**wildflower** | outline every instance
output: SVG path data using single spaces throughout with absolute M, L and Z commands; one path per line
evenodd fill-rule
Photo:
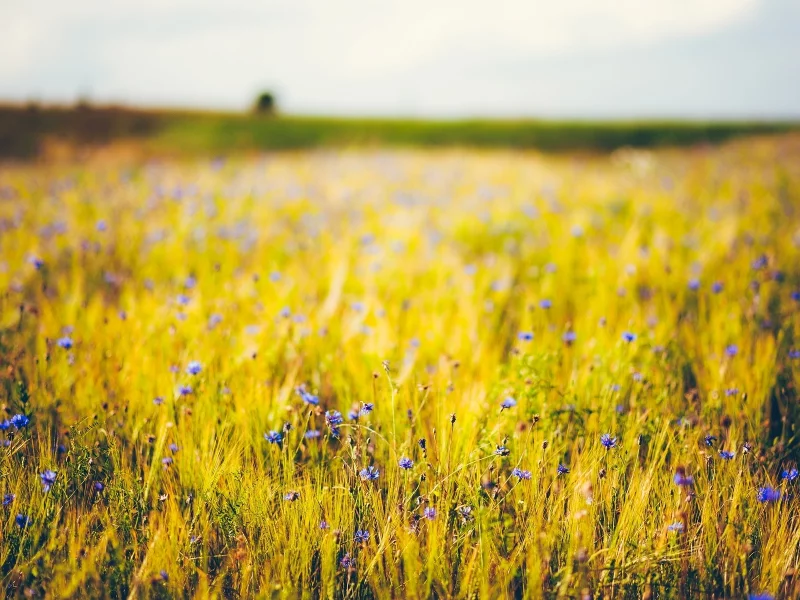
M 348 420 L 355 421 L 359 419 L 360 414 L 359 412 L 354 410 L 349 410 L 347 416 Z
M 178 392 L 180 396 L 185 396 L 190 395 L 194 392 L 193 391 L 192 387 L 187 385 L 182 385 L 178 387 Z
M 627 331 L 622 334 L 622 339 L 627 342 L 632 342 L 637 338 L 636 334 Z
M 319 400 L 318 396 L 311 394 L 306 391 L 304 386 L 299 386 L 295 388 L 295 392 L 299 395 L 304 402 L 311 405 L 316 406 L 319 404 Z
M 727 346 L 725 350 L 726 354 L 730 357 L 735 357 L 738 352 L 738 347 L 734 344 L 732 344 Z
M 318 430 L 307 430 L 304 435 L 305 439 L 316 439 L 320 437 L 322 433 Z
M 402 457 L 399 461 L 398 463 L 400 467 L 401 468 L 407 470 L 412 468 L 413 466 L 413 462 L 410 458 L 404 457 Z
M 781 493 L 779 490 L 766 486 L 758 489 L 757 496 L 757 501 L 764 503 L 772 503 L 776 502 L 780 499 Z
M 27 426 L 30 421 L 28 417 L 23 414 L 15 414 L 9 421 L 9 423 L 14 426 L 17 430 L 21 429 Z
M 17 514 L 15 518 L 16 525 L 21 528 L 25 528 L 32 524 L 32 520 L 27 516 L 23 514 Z
M 725 396 L 727 397 L 736 396 L 739 392 L 738 388 L 729 388 L 725 390 Z
M 699 279 L 695 278 L 693 278 L 689 280 L 688 286 L 691 291 L 696 291 L 700 288 L 700 283 Z
M 341 413 L 335 410 L 330 410 L 325 412 L 325 419 L 326 423 L 329 427 L 334 428 L 339 425 L 343 423 L 343 419 Z
M 617 392 L 621 390 L 621 386 L 620 385 L 616 383 L 611 385 L 611 389 L 613 392 Z
M 369 540 L 370 534 L 368 530 L 364 530 L 358 529 L 354 536 L 354 541 L 357 543 L 365 543 Z
M 300 496 L 299 492 L 295 491 L 288 491 L 284 496 L 284 500 L 287 501 L 293 502 L 299 499 Z
M 101 482 L 95 482 L 93 485 L 93 489 L 94 487 L 95 491 L 100 492 L 104 490 L 104 484 Z
M 47 492 L 51 489 L 51 486 L 55 483 L 56 477 L 56 472 L 52 470 L 46 470 L 40 474 L 40 478 L 42 482 L 44 491 Z
M 531 480 L 531 472 L 517 468 L 513 468 L 511 475 L 518 478 L 520 480 Z
M 734 458 L 736 453 L 728 451 L 720 450 L 719 453 L 720 457 L 725 460 L 730 460 Z
M 509 409 L 517 405 L 517 401 L 513 398 L 511 397 L 506 397 L 501 403 L 501 411 L 504 409 Z
M 184 306 L 188 305 L 190 303 L 190 299 L 188 296 L 183 294 L 179 294 L 176 298 L 176 301 L 178 305 Z
M 617 438 L 610 435 L 611 434 L 606 433 L 601 436 L 600 440 L 602 445 L 608 449 L 614 448 L 617 444 Z
M 164 468 L 165 469 L 167 469 L 174 462 L 172 457 L 167 456 L 162 458 L 161 461 Z
M 458 513 L 465 522 L 472 518 L 472 507 L 467 505 L 463 505 L 465 506 L 460 506 L 457 510 Z
M 548 299 L 542 299 L 539 304 L 542 309 L 550 309 L 552 306 L 552 301 Z
M 7 506 L 13 502 L 14 501 L 16 497 L 13 493 L 8 493 L 3 496 L 3 503 L 2 501 L 3 506 Z
M 570 472 L 570 469 L 566 466 L 562 464 L 559 464 L 557 468 L 557 473 L 558 475 L 562 475 L 566 474 Z
M 436 517 L 437 512 L 436 512 L 435 508 L 431 507 L 426 507 L 423 512 L 424 519 L 425 518 L 429 520 L 434 520 Z
M 208 320 L 208 326 L 210 330 L 214 328 L 221 323 L 223 319 L 222 315 L 217 313 L 213 313 Z
M 345 554 L 340 561 L 340 565 L 344 568 L 349 569 L 353 568 L 355 565 L 355 560 L 351 557 L 349 553 L 345 553 Z
M 684 526 L 682 522 L 675 522 L 671 524 L 667 527 L 668 531 L 682 533 L 684 530 Z
M 800 359 L 800 350 L 790 350 L 788 353 L 788 357 L 793 360 L 795 360 Z
M 329 526 L 326 520 L 321 520 L 319 525 L 319 529 L 321 530 L 325 530 L 329 529 Z
M 723 289 L 723 284 L 720 282 L 714 282 L 712 285 L 712 291 L 715 295 L 716 294 L 720 293 Z
M 574 342 L 577 338 L 577 334 L 573 331 L 568 331 L 563 334 L 562 338 L 564 342 L 568 345 L 569 345 Z
M 510 454 L 510 450 L 506 447 L 502 445 L 498 445 L 494 453 L 495 455 L 502 456 L 506 456 Z
M 202 364 L 198 361 L 194 360 L 189 362 L 186 369 L 186 372 L 191 375 L 197 375 L 201 373 L 202 369 Z
M 169 580 L 169 576 L 167 572 L 168 571 L 162 570 L 159 573 L 161 579 L 165 582 Z
M 272 444 L 278 444 L 282 443 L 283 435 L 276 431 L 272 430 L 268 433 L 264 433 L 264 437 L 266 441 Z
M 519 332 L 517 337 L 521 341 L 528 342 L 532 340 L 534 336 L 533 333 L 529 332 Z
M 179 447 L 174 443 L 170 443 L 168 447 L 173 454 L 178 452 L 179 451 Z
M 159 406 L 163 404 L 164 400 L 164 398 L 160 396 L 153 399 L 153 404 Z
M 374 409 L 374 404 L 372 403 L 363 403 L 362 407 L 359 412 L 360 415 L 363 416 L 373 411 Z
M 362 481 L 373 481 L 379 478 L 380 471 L 376 467 L 372 466 L 368 466 L 360 471 L 359 475 Z
M 761 255 L 761 256 L 754 260 L 751 265 L 754 270 L 760 270 L 766 267 L 768 263 L 768 259 L 765 255 Z
M 41 259 L 37 257 L 32 257 L 28 259 L 28 262 L 33 265 L 36 270 L 40 270 L 44 265 L 44 261 Z
M 57 340 L 57 345 L 62 348 L 68 350 L 72 348 L 74 344 L 72 339 L 68 336 L 64 336 Z
M 791 299 L 795 301 L 800 302 L 800 291 L 795 291 L 791 293 Z
M 783 470 L 781 474 L 781 478 L 790 482 L 798 478 L 798 468 L 793 468 L 789 470 Z
M 693 476 L 685 474 L 685 467 L 679 466 L 676 470 L 673 480 L 676 485 L 683 487 L 689 487 L 693 486 L 694 482 Z
M 717 440 L 717 437 L 709 434 L 704 437 L 704 442 L 707 447 L 711 447 L 716 440 Z
M 765 592 L 761 592 L 752 594 L 748 595 L 748 600 L 774 600 L 774 596 L 769 593 Z

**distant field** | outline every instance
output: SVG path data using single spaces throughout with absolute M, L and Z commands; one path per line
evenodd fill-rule
M 330 598 L 337 599 L 518 598 L 632 600 L 800 599 L 800 401 L 800 135 L 785 135 L 696 148 L 587 154 L 549 154 L 511 150 L 366 148 L 138 160 L 112 152 L 87 153 L 79 160 L 5 161 L 0 166 L 0 594 L 10 598 Z M 190 142 L 191 149 L 238 147 L 247 128 L 284 133 L 283 144 L 309 144 L 328 122 L 175 116 L 160 131 L 131 120 L 122 132 L 157 137 L 171 148 L 202 130 L 210 137 Z
M 112 107 L 34 108 L 0 105 L 0 157 L 35 157 L 46 140 L 55 139 L 75 144 L 104 144 L 112 141 L 136 139 L 153 151 L 172 153 L 226 153 L 245 150 L 299 149 L 322 146 L 447 146 L 533 148 L 548 151 L 570 151 L 574 150 L 607 151 L 626 146 L 639 147 L 679 146 L 702 143 L 717 143 L 743 135 L 780 133 L 798 129 L 800 124 L 789 122 L 716 122 L 670 121 L 612 122 L 525 120 L 457 120 L 363 119 L 287 116 L 272 117 L 249 114 L 176 111 L 151 111 Z

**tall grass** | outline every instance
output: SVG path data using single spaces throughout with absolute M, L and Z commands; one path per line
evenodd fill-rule
M 88 597 L 325 597 L 738 598 L 763 591 L 785 599 L 799 596 L 800 513 L 793 470 L 798 460 L 797 341 L 800 277 L 800 141 L 786 137 L 705 149 L 584 158 L 495 151 L 325 151 L 231 159 L 130 163 L 108 157 L 78 163 L 8 165 L 0 169 L 0 397 L 4 406 L 0 556 L 2 586 L 9 596 Z M 780 499 L 767 501 L 765 487 L 778 489 Z

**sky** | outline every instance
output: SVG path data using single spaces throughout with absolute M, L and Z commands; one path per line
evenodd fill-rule
M 37 0 L 0 0 L 0 100 L 73 103 L 77 98 L 138 105 L 246 109 L 261 89 L 275 92 L 282 112 L 304 114 L 464 117 L 470 116 L 764 118 L 800 117 L 800 0 L 402 0 Z

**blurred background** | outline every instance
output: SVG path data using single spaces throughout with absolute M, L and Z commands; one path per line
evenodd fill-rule
M 7 155 L 36 153 L 47 135 L 100 143 L 116 137 L 158 138 L 161 147 L 181 146 L 196 150 L 296 147 L 328 143 L 457 144 L 532 146 L 548 149 L 713 141 L 743 127 L 748 131 L 792 128 L 800 116 L 800 3 L 795 0 L 570 0 L 566 2 L 447 0 L 432 3 L 419 0 L 287 0 L 210 2 L 206 0 L 24 1 L 1 0 L 0 7 L 0 102 L 0 152 Z M 623 134 L 607 139 L 610 129 L 618 130 L 624 120 Z M 253 112 L 272 119 L 253 120 Z

